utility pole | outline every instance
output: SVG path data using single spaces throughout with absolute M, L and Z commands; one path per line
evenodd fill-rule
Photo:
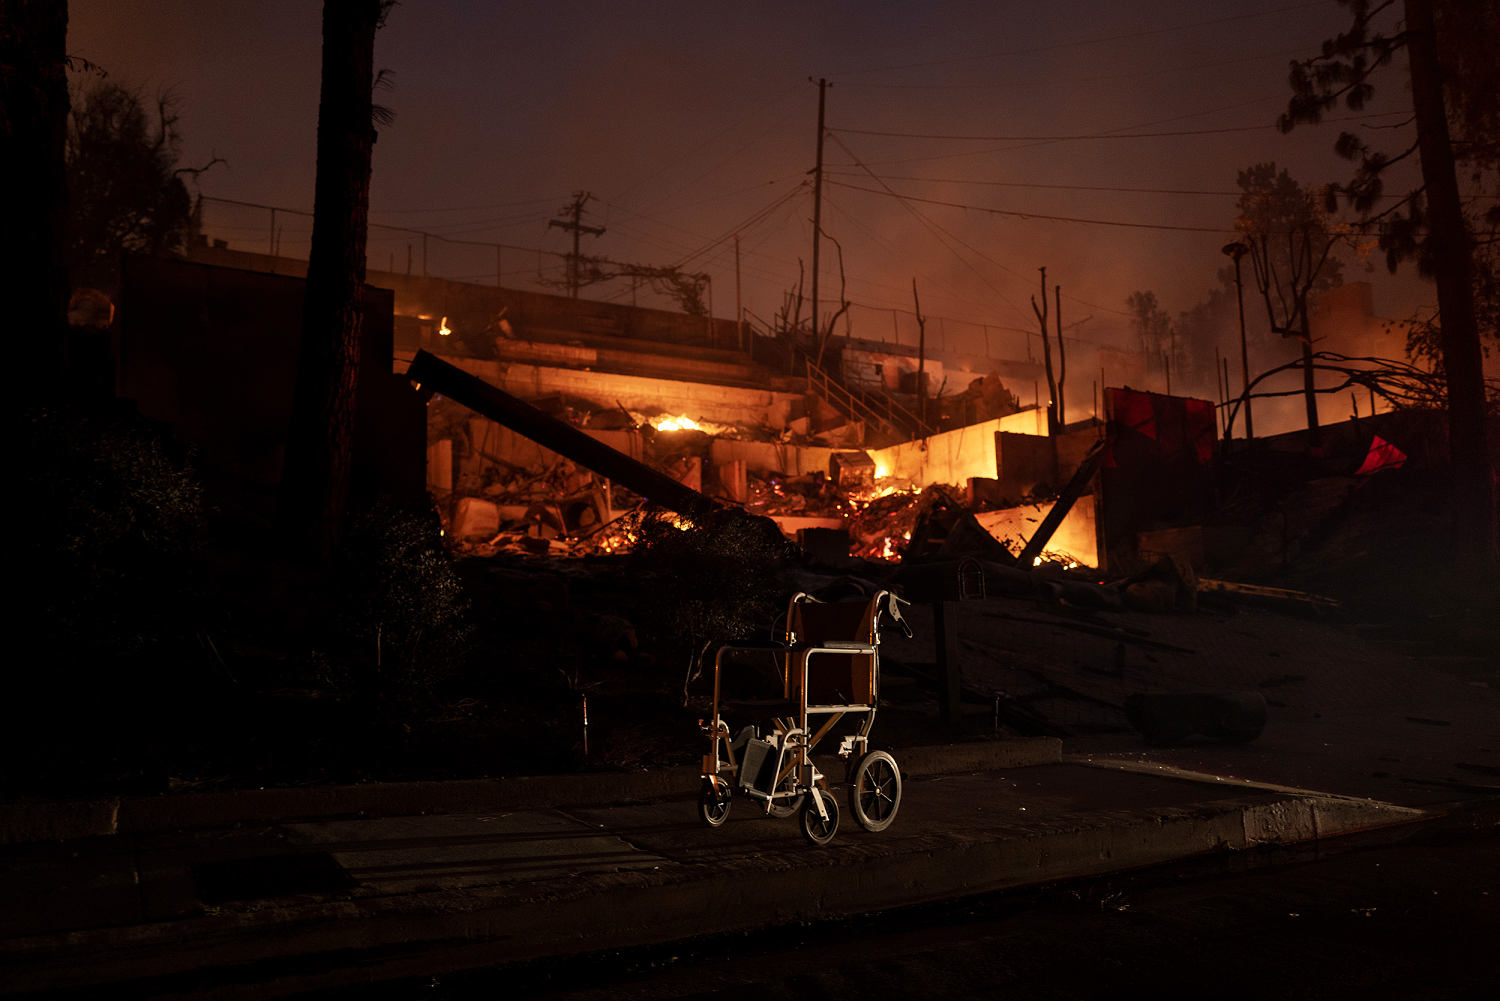
M 585 226 L 581 222 L 581 216 L 585 203 L 593 198 L 591 193 L 584 191 L 575 192 L 575 200 L 561 211 L 571 214 L 571 219 L 549 219 L 548 228 L 555 227 L 571 231 L 573 236 L 573 249 L 569 258 L 568 277 L 571 298 L 578 298 L 579 278 L 580 234 L 586 232 L 597 237 L 605 232 L 605 228 Z
M 1066 366 L 1060 298 L 1060 285 L 1054 285 L 1054 308 L 1056 329 L 1058 344 L 1057 399 L 1057 419 L 1060 430 L 1066 427 L 1065 414 L 1065 382 Z
M 925 318 L 921 314 L 916 282 L 914 276 L 912 282 L 914 305 L 914 311 L 919 329 L 918 356 L 918 366 L 916 382 L 919 408 L 918 417 L 925 426 L 927 420 L 926 407 L 925 350 Z
M 823 168 L 825 96 L 827 85 L 826 78 L 818 78 L 819 93 L 817 127 L 816 158 L 814 172 L 813 240 L 811 259 L 811 326 L 814 343 L 818 343 L 819 267 L 819 248 L 821 229 L 821 187 Z
M 737 348 L 741 351 L 745 350 L 744 337 L 743 309 L 741 295 L 740 237 L 737 232 L 734 236 L 736 291 L 736 316 Z

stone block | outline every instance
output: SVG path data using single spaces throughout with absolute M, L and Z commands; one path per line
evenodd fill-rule
M 450 527 L 451 534 L 455 539 L 492 538 L 498 533 L 500 523 L 499 510 L 497 505 L 489 501 L 473 497 L 463 497 L 458 500 Z

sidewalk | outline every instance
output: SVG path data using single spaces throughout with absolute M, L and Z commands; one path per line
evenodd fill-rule
M 724 828 L 706 829 L 695 818 L 696 777 L 688 770 L 641 779 L 586 775 L 569 784 L 532 780 L 530 803 L 494 800 L 439 814 L 344 817 L 351 791 L 304 791 L 304 809 L 320 802 L 340 809 L 298 820 L 229 820 L 231 796 L 216 806 L 225 825 L 177 832 L 165 828 L 16 846 L 0 850 L 0 897 L 13 903 L 0 918 L 0 994 L 97 988 L 128 996 L 270 997 L 346 984 L 641 945 L 853 914 L 1159 863 L 1205 853 L 1307 841 L 1422 819 L 1431 812 L 1374 801 L 1166 769 L 1062 757 L 1058 740 L 1034 739 L 897 751 L 907 782 L 897 823 L 879 835 L 859 830 L 846 809 L 836 840 L 823 850 L 806 846 L 795 819 L 769 820 L 738 799 Z M 476 794 L 476 783 L 441 783 L 424 789 L 432 804 Z M 425 792 L 414 784 L 399 791 L 412 806 Z M 116 816 L 146 816 L 138 802 Z

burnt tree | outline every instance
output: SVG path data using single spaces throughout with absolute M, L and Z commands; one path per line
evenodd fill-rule
M 1310 308 L 1318 293 L 1341 283 L 1342 264 L 1333 252 L 1348 236 L 1331 217 L 1315 192 L 1303 188 L 1285 169 L 1278 171 L 1275 163 L 1259 163 L 1239 173 L 1237 181 L 1242 192 L 1238 202 L 1239 214 L 1234 225 L 1242 243 L 1248 247 L 1257 287 L 1262 296 L 1272 333 L 1298 342 L 1303 361 L 1303 393 L 1310 445 L 1315 449 L 1321 446 L 1321 430 L 1318 411 L 1310 329 Z
M 1049 392 L 1049 401 L 1047 411 L 1048 433 L 1055 441 L 1060 429 L 1059 396 L 1058 385 L 1054 372 L 1048 327 L 1048 304 L 1046 292 L 1046 268 L 1042 266 L 1039 270 L 1041 277 L 1041 301 L 1039 306 L 1035 297 L 1030 300 L 1039 323 L 1044 357 L 1044 366 Z

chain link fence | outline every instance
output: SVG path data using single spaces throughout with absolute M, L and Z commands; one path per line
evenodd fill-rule
M 500 243 L 456 239 L 427 231 L 372 223 L 367 230 L 367 267 L 372 271 L 427 277 L 557 295 L 569 294 L 570 255 Z M 313 224 L 312 212 L 206 196 L 201 199 L 201 230 L 205 238 L 233 250 L 304 262 L 309 258 Z M 581 286 L 580 293 L 588 298 L 677 311 L 679 307 L 670 296 L 646 282 L 622 277 Z

